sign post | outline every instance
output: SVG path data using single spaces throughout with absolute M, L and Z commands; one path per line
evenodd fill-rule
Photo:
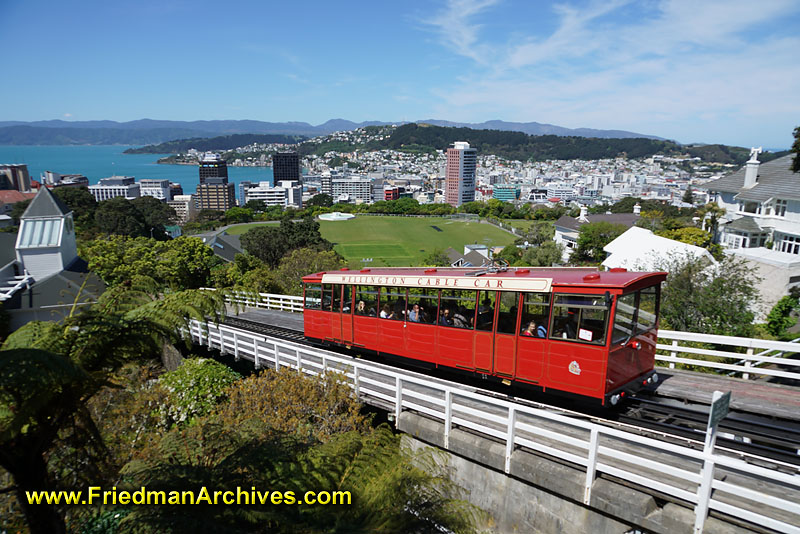
M 713 455 L 717 434 L 717 427 L 721 420 L 725 418 L 729 411 L 731 392 L 724 393 L 716 390 L 713 394 L 704 446 L 704 462 L 701 474 L 701 482 L 698 488 L 697 496 L 696 515 L 694 530 L 694 534 L 702 534 L 704 522 L 708 514 L 715 464 Z

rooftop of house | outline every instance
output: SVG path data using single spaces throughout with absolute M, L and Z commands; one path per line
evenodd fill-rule
M 24 219 L 31 218 L 63 216 L 73 211 L 47 188 L 43 186 L 33 199 L 21 217 Z
M 794 155 L 788 155 L 759 165 L 756 184 L 752 188 L 744 189 L 744 184 L 746 165 L 733 173 L 698 187 L 713 192 L 724 192 L 737 193 L 736 198 L 738 199 L 759 202 L 767 201 L 772 198 L 800 200 L 800 173 L 791 171 L 791 166 Z
M 607 222 L 615 224 L 621 224 L 629 228 L 634 226 L 641 216 L 633 213 L 618 213 L 616 214 L 586 214 L 586 221 L 582 221 L 578 218 L 575 218 L 564 215 L 555 222 L 555 226 L 576 231 L 584 224 L 600 222 Z

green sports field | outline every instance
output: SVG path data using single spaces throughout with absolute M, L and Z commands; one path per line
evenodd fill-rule
M 354 219 L 343 221 L 320 221 L 322 236 L 335 244 L 335 249 L 349 262 L 360 264 L 362 259 L 372 258 L 371 266 L 399 266 L 420 265 L 423 259 L 436 249 L 444 250 L 450 246 L 461 253 L 465 244 L 485 244 L 491 246 L 504 246 L 513 242 L 514 236 L 489 224 L 474 222 L 466 222 L 440 218 L 358 216 Z

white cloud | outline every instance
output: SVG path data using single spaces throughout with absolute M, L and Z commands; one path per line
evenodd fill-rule
M 429 19 L 422 21 L 423 23 L 434 27 L 444 44 L 459 54 L 484 64 L 488 58 L 486 53 L 488 46 L 478 44 L 478 36 L 481 25 L 474 23 L 473 18 L 488 8 L 497 4 L 500 0 L 447 0 L 446 8 Z
M 796 61 L 796 51 L 800 49 L 800 37 L 793 35 L 782 37 L 765 33 L 771 25 L 780 29 L 783 18 L 799 8 L 797 3 L 786 0 L 764 1 L 755 6 L 751 2 L 670 0 L 658 4 L 658 8 L 644 11 L 642 5 L 621 1 L 596 3 L 579 8 L 564 4 L 554 8 L 560 24 L 545 37 L 525 36 L 511 44 L 490 45 L 465 18 L 459 24 L 463 38 L 445 43 L 467 57 L 472 56 L 453 43 L 469 43 L 468 50 L 484 49 L 482 56 L 496 58 L 489 66 L 476 59 L 472 70 L 450 87 L 436 88 L 442 101 L 437 113 L 462 120 L 501 118 L 508 120 L 548 122 L 565 126 L 624 129 L 679 138 L 684 141 L 707 139 L 723 127 L 757 121 L 792 122 L 800 113 L 800 69 Z M 636 22 L 624 24 L 618 21 L 634 18 Z M 629 16 L 635 7 L 638 16 Z

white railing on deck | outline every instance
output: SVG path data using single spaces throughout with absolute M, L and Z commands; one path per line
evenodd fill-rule
M 583 503 L 590 505 L 594 480 L 600 472 L 640 485 L 693 507 L 702 525 L 705 520 L 704 510 L 711 510 L 781 532 L 800 534 L 800 477 L 757 466 L 715 452 L 707 455 L 701 450 L 653 439 L 545 410 L 521 405 L 459 388 L 457 384 L 435 381 L 421 375 L 265 336 L 225 325 L 205 324 L 193 321 L 189 329 L 193 341 L 254 362 L 256 368 L 289 366 L 313 375 L 333 369 L 344 374 L 360 399 L 389 410 L 398 421 L 403 410 L 411 410 L 443 422 L 442 443 L 449 449 L 451 432 L 457 427 L 474 431 L 505 443 L 505 472 L 510 473 L 513 452 L 516 448 L 523 447 L 567 462 L 585 471 Z
M 660 352 L 656 356 L 656 360 L 673 368 L 678 363 L 740 374 L 747 380 L 752 375 L 800 380 L 800 361 L 785 356 L 800 352 L 800 343 L 749 338 L 704 334 L 665 330 L 658 330 L 659 340 L 670 340 L 671 344 L 658 343 L 657 348 Z M 696 348 L 687 346 L 680 342 L 689 342 L 711 344 L 724 347 L 726 350 Z M 722 361 L 709 361 L 702 357 L 722 358 Z M 765 365 L 780 366 L 782 370 L 763 366 Z M 734 351 L 737 349 L 745 349 L 744 353 Z M 756 348 L 761 352 L 756 354 Z
M 667 365 L 672 369 L 678 363 L 724 372 L 739 374 L 747 380 L 752 375 L 800 380 L 800 359 L 796 360 L 784 356 L 800 352 L 800 344 L 795 343 L 728 336 L 703 334 L 665 330 L 658 330 L 660 340 L 670 340 L 672 344 L 658 343 L 656 359 L 658 365 Z M 241 293 L 232 294 L 231 301 L 245 306 L 301 313 L 303 312 L 303 298 L 298 296 L 263 293 Z M 706 349 L 690 347 L 680 343 L 682 341 L 726 346 L 727 350 Z M 721 362 L 702 359 L 709 356 L 725 359 Z M 779 365 L 782 369 L 764 367 Z M 736 352 L 737 348 L 746 352 Z

